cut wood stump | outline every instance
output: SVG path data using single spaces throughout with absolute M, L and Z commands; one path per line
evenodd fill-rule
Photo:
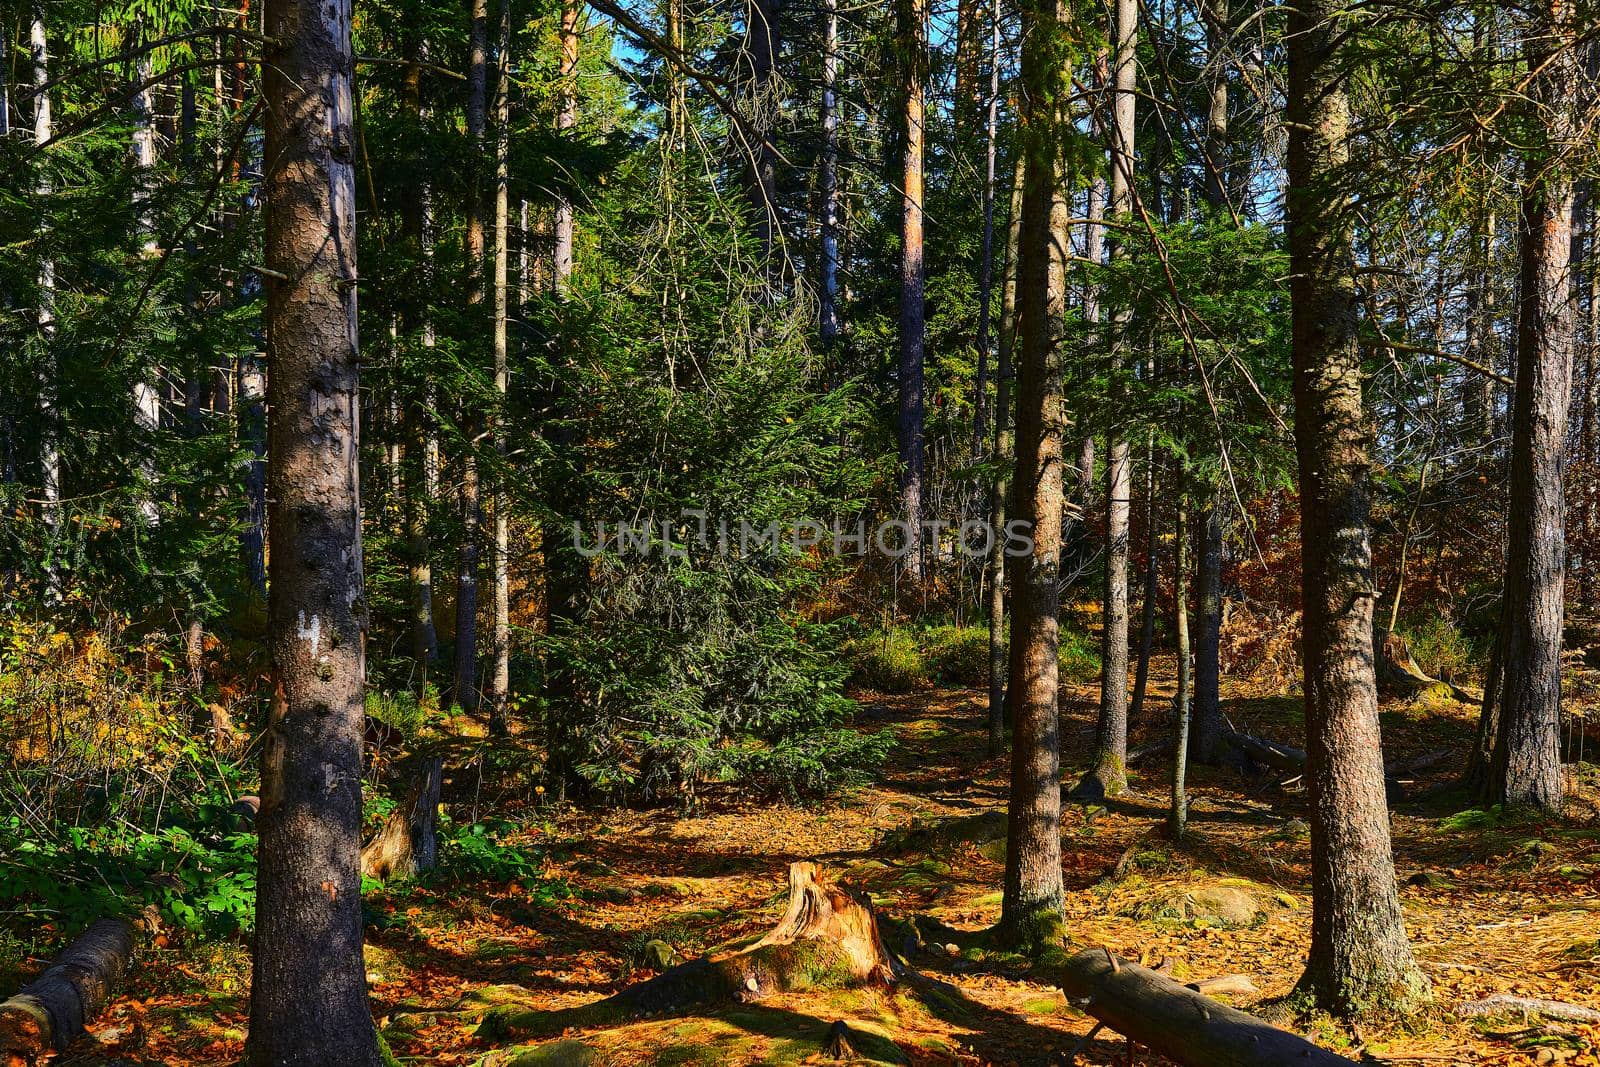
M 1093 1017 L 1137 1043 L 1186 1067 L 1282 1067 L 1293 1064 L 1308 1067 L 1351 1067 L 1355 1062 L 1248 1014 L 1225 1005 L 1156 972 L 1097 948 L 1078 953 L 1052 971 L 1063 991 Z
M 53 964 L 14 996 L 0 1004 L 0 1061 L 11 1067 L 36 1064 L 52 1051 L 62 1051 L 85 1033 L 86 1026 L 108 1005 L 130 964 L 138 938 L 134 924 L 123 919 L 104 918 L 96 921 L 58 956 Z
M 442 758 L 425 758 L 403 800 L 389 816 L 373 839 L 361 850 L 361 874 L 383 881 L 409 878 L 436 866 L 438 810 L 442 785 Z
M 771 994 L 821 988 L 895 985 L 900 976 L 899 965 L 885 948 L 871 901 L 865 894 L 829 883 L 812 862 L 795 862 L 789 868 L 789 903 L 783 918 L 760 940 L 744 950 L 714 955 L 684 963 L 596 1003 L 564 1011 L 499 1010 L 487 1016 L 480 1031 L 490 1038 L 611 1023 L 634 1017 L 671 1013 L 723 1002 L 759 1000 Z

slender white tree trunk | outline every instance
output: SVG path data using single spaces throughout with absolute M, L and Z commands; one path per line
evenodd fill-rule
M 493 350 L 495 388 L 503 406 L 509 387 L 508 336 L 509 293 L 508 280 L 509 201 L 508 196 L 509 160 L 510 0 L 501 0 L 497 60 L 495 208 L 494 225 L 494 293 Z M 501 412 L 496 418 L 493 441 L 502 466 L 493 480 L 492 590 L 492 616 L 490 686 L 491 693 L 490 724 L 503 732 L 506 728 L 509 699 L 510 656 L 509 592 L 509 496 L 504 485 L 504 460 L 507 450 Z
M 61 601 L 61 581 L 57 560 L 61 531 L 61 462 L 58 425 L 57 370 L 54 353 L 56 268 L 48 229 L 48 203 L 54 191 L 48 167 L 43 166 L 37 188 L 40 204 L 37 323 L 46 351 L 42 367 L 39 402 L 41 417 L 40 452 L 42 478 L 41 491 L 41 515 L 50 540 L 50 557 L 46 565 L 46 601 L 53 604 Z M 50 92 L 45 88 L 49 80 L 49 60 L 46 28 L 42 17 L 34 17 L 30 29 L 30 46 L 34 78 L 34 144 L 41 150 L 50 143 L 53 132 Z

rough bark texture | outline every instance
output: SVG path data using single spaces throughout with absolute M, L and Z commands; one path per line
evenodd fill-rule
M 1018 559 L 1012 586 L 1011 671 L 1013 734 L 1006 865 L 1000 932 L 1006 940 L 1024 945 L 1059 938 L 1063 890 L 1061 873 L 1058 684 L 1058 608 L 1062 530 L 1064 426 L 1059 339 L 1055 332 L 1065 306 L 1064 272 L 1053 239 L 1056 233 L 1056 182 L 1059 148 L 1055 102 L 1062 87 L 1065 31 L 1053 0 L 1032 0 L 1023 6 L 1022 78 L 1027 103 L 1021 118 L 1025 162 L 1017 295 L 1019 317 L 1017 447 L 1015 502 L 1018 517 L 1032 533 L 1032 552 Z
M 103 918 L 93 924 L 64 950 L 46 970 L 0 1006 L 0 1059 L 9 1064 L 32 1064 L 44 1060 L 51 1051 L 63 1051 L 84 1034 L 86 1026 L 108 1005 L 132 960 L 138 935 L 134 925 L 121 919 Z
M 477 629 L 478 571 L 480 562 L 481 488 L 475 449 L 482 416 L 464 412 L 462 423 L 469 431 L 463 454 L 460 503 L 463 528 L 459 545 L 454 637 L 453 701 L 465 710 L 476 711 L 481 701 L 477 673 L 478 633 Z M 487 36 L 488 0 L 469 0 L 470 26 L 469 30 L 466 113 L 466 129 L 472 156 L 473 187 L 466 192 L 465 247 L 469 309 L 474 311 L 484 303 L 486 287 L 484 263 L 486 245 L 482 198 L 477 183 L 487 116 Z
M 823 56 L 823 78 L 820 121 L 823 137 L 818 176 L 820 211 L 821 274 L 819 290 L 819 336 L 825 348 L 831 349 L 839 334 L 838 302 L 839 236 L 840 211 L 838 186 L 839 122 L 837 88 L 839 65 L 839 23 L 838 0 L 825 0 Z
M 1312 1067 L 1351 1067 L 1355 1062 L 1208 997 L 1140 965 L 1116 958 L 1103 948 L 1081 951 L 1056 970 L 1056 979 L 1069 998 L 1087 998 L 1086 1011 L 1117 1032 L 1184 1067 L 1279 1067 L 1290 1064 Z
M 496 129 L 493 270 L 493 361 L 495 390 L 503 405 L 508 394 L 510 381 L 508 337 L 509 301 L 509 231 L 510 67 L 511 21 L 510 0 L 501 0 L 498 25 L 495 112 Z M 510 692 L 510 589 L 509 566 L 510 497 L 497 474 L 492 495 L 491 584 L 491 635 L 489 728 L 494 735 L 506 734 Z M 506 433 L 495 421 L 494 442 L 502 470 L 507 449 Z
M 1175 709 L 1175 747 L 1170 818 L 1170 828 L 1175 838 L 1184 836 L 1187 820 L 1186 769 L 1188 754 L 1192 697 L 1191 643 L 1189 619 L 1189 560 L 1188 545 L 1190 536 L 1188 498 L 1186 493 L 1180 496 L 1175 524 L 1176 557 L 1174 563 L 1174 611 L 1178 664 L 1178 676 Z
M 437 828 L 442 778 L 442 758 L 425 758 L 401 802 L 385 821 L 379 831 L 361 851 L 361 867 L 363 875 L 381 880 L 410 878 L 423 871 L 432 869 L 437 864 Z
M 62 475 L 59 442 L 57 379 L 53 341 L 56 332 L 55 295 L 56 262 L 52 253 L 47 210 L 41 210 L 36 320 L 45 349 L 51 354 L 42 371 L 39 396 L 41 431 L 39 444 L 41 473 L 41 516 L 51 548 L 51 556 L 46 562 L 44 600 L 52 606 L 62 599 L 60 569 L 54 555 L 60 539 L 62 517 L 61 504 Z M 33 68 L 34 102 L 33 144 L 43 152 L 53 137 L 51 95 L 46 87 L 50 81 L 47 31 L 42 17 L 36 16 L 30 22 L 30 56 Z M 41 167 L 36 193 L 47 205 L 53 193 L 49 167 Z
M 1013 454 L 1013 354 L 1016 336 L 1016 299 L 1019 244 L 1022 218 L 1022 199 L 1025 176 L 1025 159 L 1019 154 L 1013 176 L 1006 252 L 1002 275 L 1002 298 L 996 392 L 995 455 L 1002 463 L 990 493 L 990 530 L 996 532 L 990 543 L 987 564 L 989 596 L 989 665 L 988 738 L 990 755 L 998 755 L 1004 747 L 1008 647 L 1005 636 L 1007 568 L 1004 538 L 997 534 L 1005 528 L 1012 486 L 1002 464 Z
M 973 456 L 982 457 L 988 414 L 988 384 L 989 362 L 992 344 L 992 305 L 994 274 L 994 221 L 996 192 L 1001 48 L 999 11 L 995 10 L 993 24 L 993 38 L 991 52 L 990 87 L 985 128 L 985 180 L 982 203 L 983 227 L 980 248 L 979 281 L 979 318 L 977 332 L 977 361 L 974 402 Z
M 907 525 L 908 550 L 904 558 L 905 571 L 914 581 L 922 578 L 923 535 L 924 411 L 925 278 L 924 247 L 924 188 L 926 44 L 927 0 L 897 0 L 897 16 L 903 78 L 905 135 L 902 193 L 901 289 L 899 310 L 898 427 L 901 492 L 901 517 Z
M 740 65 L 748 78 L 745 126 L 753 134 L 752 143 L 743 145 L 746 184 L 752 218 L 762 252 L 762 267 L 771 282 L 782 277 L 779 242 L 781 235 L 777 201 L 777 151 L 774 137 L 782 102 L 777 97 L 777 60 L 779 41 L 777 22 L 781 0 L 747 0 L 745 46 L 749 66 Z
M 266 10 L 266 263 L 271 272 L 265 311 L 270 377 L 270 640 L 274 694 L 263 748 L 257 910 L 247 1063 L 258 1066 L 375 1065 L 381 1062 L 368 1005 L 362 950 L 359 868 L 366 607 L 364 596 L 360 520 L 357 319 L 349 0 L 269 0 Z
M 1198 539 L 1196 567 L 1197 631 L 1194 704 L 1189 754 L 1200 763 L 1215 764 L 1222 756 L 1221 736 L 1224 726 L 1220 703 L 1223 542 L 1225 534 L 1226 511 L 1220 490 L 1208 494 L 1195 530 Z M 1224 61 L 1231 33 L 1230 0 L 1208 0 L 1202 7 L 1213 73 L 1209 91 L 1205 161 L 1205 200 L 1214 213 L 1231 212 L 1228 191 L 1228 64 Z
M 701 958 L 675 967 L 601 1001 L 568 1011 L 503 1011 L 486 1018 L 483 1030 L 495 1036 L 556 1031 L 572 1026 L 595 1025 L 641 1015 L 682 1012 L 703 1005 L 735 1000 L 756 1002 L 769 994 L 856 985 L 891 987 L 899 980 L 897 965 L 884 946 L 870 899 L 865 894 L 830 884 L 812 862 L 794 862 L 789 867 L 789 903 L 785 915 L 767 935 L 746 950 Z
M 580 621 L 588 577 L 587 562 L 573 549 L 570 522 L 579 519 L 579 499 L 572 479 L 558 474 L 549 487 L 557 520 L 546 524 L 540 533 L 545 574 L 545 626 L 547 635 L 560 639 L 568 627 Z M 577 721 L 580 707 L 579 682 L 557 651 L 547 666 L 546 706 L 547 775 L 555 799 L 565 799 L 572 775 L 573 758 L 570 725 Z M 561 106 L 555 121 L 558 132 L 573 129 L 577 120 L 576 72 L 579 54 L 578 20 L 580 7 L 575 0 L 564 0 L 561 19 Z M 551 280 L 558 301 L 567 297 L 575 265 L 573 251 L 575 216 L 571 203 L 563 200 L 557 203 L 554 219 L 555 252 Z M 576 438 L 575 423 L 557 380 L 550 405 L 561 415 L 546 431 L 551 446 L 560 455 L 570 454 Z
M 1489 763 L 1479 789 L 1483 800 L 1556 812 L 1563 804 L 1564 785 L 1560 753 L 1561 655 L 1564 614 L 1566 526 L 1563 475 L 1573 360 L 1571 265 L 1573 187 L 1561 154 L 1577 137 L 1574 96 L 1581 77 L 1566 0 L 1551 0 L 1539 8 L 1526 47 L 1530 69 L 1544 71 L 1535 78 L 1531 92 L 1540 126 L 1539 143 L 1527 158 L 1523 192 L 1516 384 L 1513 407 L 1508 537 L 1499 652 L 1500 677 L 1483 715 Z
M 1290 15 L 1288 202 L 1296 438 L 1301 492 L 1303 650 L 1312 859 L 1312 944 L 1300 988 L 1316 1006 L 1342 1016 L 1410 1009 L 1427 994 L 1427 981 L 1414 964 L 1403 928 L 1393 868 L 1372 657 L 1373 581 L 1368 526 L 1369 428 L 1363 406 L 1351 225 L 1341 173 L 1348 156 L 1349 108 L 1339 42 L 1345 29 L 1333 0 L 1310 0 Z
M 580 6 L 575 0 L 563 0 L 560 25 L 560 43 L 561 53 L 558 74 L 561 80 L 560 107 L 556 119 L 557 133 L 572 129 L 577 123 L 577 100 L 575 78 L 579 47 L 578 26 Z M 553 223 L 554 233 L 553 274 L 558 294 L 564 295 L 573 270 L 574 252 L 575 211 L 572 203 L 564 198 L 557 198 Z
M 1121 435 L 1113 434 L 1107 444 L 1107 475 L 1106 577 L 1104 590 L 1101 694 L 1093 768 L 1077 789 L 1081 797 L 1114 796 L 1126 790 L 1129 631 L 1128 574 L 1131 479 L 1129 444 Z M 1133 204 L 1135 95 L 1137 75 L 1138 0 L 1115 0 L 1116 47 L 1113 59 L 1112 127 L 1108 132 L 1110 149 L 1109 213 L 1120 218 L 1132 213 Z M 1109 339 L 1113 377 L 1121 371 L 1122 330 L 1128 321 L 1128 309 L 1116 310 Z M 1125 255 L 1121 241 L 1111 242 L 1112 257 Z
M 1220 662 L 1224 517 L 1221 503 L 1213 498 L 1200 519 L 1200 549 L 1197 564 L 1197 612 L 1198 634 L 1195 667 L 1195 702 L 1191 744 L 1192 757 L 1203 764 L 1216 764 L 1223 754 L 1221 740 L 1225 725 L 1220 703 Z

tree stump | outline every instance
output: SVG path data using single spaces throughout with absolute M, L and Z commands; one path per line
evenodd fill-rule
M 895 985 L 901 970 L 884 945 L 870 899 L 864 894 L 826 882 L 815 863 L 798 861 L 789 867 L 790 898 L 784 916 L 762 939 L 746 949 L 692 960 L 596 1003 L 565 1011 L 499 1011 L 486 1018 L 482 1031 L 487 1036 L 499 1037 L 611 1023 L 630 1017 L 678 1012 L 727 1001 L 755 1002 L 771 994 L 821 988 Z
M 405 879 L 436 866 L 438 810 L 442 785 L 442 758 L 426 758 L 402 802 L 387 818 L 377 834 L 361 851 L 361 874 L 381 880 Z

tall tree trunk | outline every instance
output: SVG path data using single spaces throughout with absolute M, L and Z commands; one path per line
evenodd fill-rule
M 428 378 L 420 401 L 414 397 L 405 405 L 408 444 L 417 454 L 417 461 L 405 467 L 405 491 L 408 565 L 411 588 L 411 643 L 419 694 L 425 689 L 431 668 L 438 659 L 438 642 L 433 605 L 432 548 L 428 525 L 438 490 L 439 446 L 434 413 L 433 362 L 427 353 L 436 346 L 431 310 L 434 278 L 432 184 L 426 177 L 419 182 L 407 207 L 408 239 L 420 268 L 423 297 L 411 305 L 424 351 L 422 373 Z M 419 127 L 425 125 L 431 115 L 421 96 L 421 63 L 428 53 L 425 40 L 416 44 L 416 61 L 407 66 L 404 78 L 405 97 Z
M 1495 352 L 1494 323 L 1497 299 L 1495 278 L 1492 263 L 1497 217 L 1493 209 L 1484 204 L 1475 215 L 1472 242 L 1475 278 L 1468 279 L 1466 297 L 1467 338 L 1465 355 L 1468 359 L 1487 367 L 1494 367 L 1499 360 Z M 1467 444 L 1479 450 L 1484 449 L 1493 436 L 1494 382 L 1487 376 L 1468 372 L 1462 391 L 1463 427 Z M 1484 456 L 1473 457 L 1481 462 Z
M 481 700 L 477 678 L 477 615 L 481 509 L 480 477 L 476 454 L 480 416 L 471 413 L 462 420 L 468 434 L 463 448 L 460 504 L 463 525 L 457 581 L 453 691 L 454 702 L 468 712 L 477 711 Z M 485 233 L 480 163 L 486 126 L 488 63 L 488 0 L 469 0 L 469 55 L 467 85 L 466 128 L 472 160 L 470 166 L 472 187 L 467 191 L 465 242 L 469 311 L 477 312 L 485 300 Z
M 564 637 L 563 629 L 579 622 L 588 575 L 587 562 L 574 548 L 570 531 L 560 520 L 577 520 L 577 486 L 559 481 L 552 488 L 558 520 L 541 531 L 546 580 L 545 627 L 547 636 Z M 548 671 L 546 736 L 547 776 L 553 787 L 553 799 L 564 800 L 575 773 L 571 728 L 579 716 L 579 681 L 570 666 L 556 653 L 556 661 Z M 560 105 L 556 120 L 557 131 L 573 129 L 577 119 L 576 71 L 579 55 L 577 26 L 580 6 L 577 0 L 563 0 L 561 19 Z M 554 252 L 551 281 L 557 300 L 565 301 L 570 291 L 574 262 L 575 215 L 571 202 L 559 200 L 554 215 Z M 551 444 L 557 451 L 571 451 L 575 440 L 570 413 L 562 412 L 568 417 L 551 432 Z M 561 413 L 564 403 L 558 380 L 552 406 Z
M 60 452 L 57 368 L 54 344 L 56 329 L 56 265 L 49 233 L 49 214 L 54 190 L 47 167 L 42 167 L 36 191 L 40 200 L 39 249 L 36 320 L 46 354 L 41 373 L 39 401 L 40 416 L 41 516 L 48 537 L 49 547 L 45 567 L 44 601 L 49 605 L 59 604 L 63 594 L 58 555 L 61 549 L 62 521 L 61 499 L 62 469 Z M 53 137 L 47 31 L 41 12 L 34 15 L 30 25 L 30 46 L 34 84 L 34 144 L 42 153 Z
M 1074 498 L 1080 512 L 1072 526 L 1072 569 L 1075 574 L 1088 567 L 1090 557 L 1089 540 L 1089 514 L 1093 503 L 1096 442 L 1091 433 L 1083 437 L 1079 443 L 1076 471 L 1077 483 Z M 1103 175 L 1096 175 L 1089 187 L 1084 235 L 1085 258 L 1091 264 L 1101 264 L 1104 256 L 1104 217 L 1106 205 L 1107 185 Z M 1083 321 L 1092 328 L 1102 320 L 1098 280 L 1091 276 L 1085 284 L 1082 300 Z
M 510 112 L 509 108 L 511 25 L 510 0 L 500 0 L 495 111 L 496 129 L 494 235 L 494 300 L 493 339 L 494 385 L 502 410 L 495 418 L 494 439 L 499 469 L 495 474 L 493 495 L 492 572 L 492 615 L 489 728 L 493 734 L 502 735 L 507 731 L 510 680 L 509 561 L 509 495 L 503 482 L 507 445 L 505 429 L 500 425 L 509 391 L 508 330 L 509 304 L 509 172 Z
M 782 276 L 779 245 L 781 234 L 777 203 L 777 153 L 775 140 L 776 124 L 781 102 L 777 97 L 777 61 L 779 37 L 776 22 L 780 8 L 780 0 L 748 0 L 745 47 L 749 58 L 750 83 L 747 126 L 754 135 L 754 143 L 743 146 L 749 157 L 745 161 L 747 190 L 762 256 L 762 268 L 770 282 L 776 283 Z
M 363 586 L 360 519 L 356 263 L 349 0 L 267 0 L 264 69 L 266 99 L 265 258 L 270 270 L 265 320 L 270 361 L 271 580 L 269 616 L 274 692 L 263 748 L 256 923 L 246 1061 L 254 1067 L 317 1067 L 332 1063 L 376 1066 L 383 1062 L 368 1005 L 363 957 L 359 869 L 365 648 L 368 613 Z
M 989 601 L 989 673 L 988 736 L 990 756 L 998 756 L 1004 745 L 1007 649 L 1005 630 L 1007 569 L 1005 529 L 1011 485 L 1003 464 L 1012 458 L 1013 358 L 1016 330 L 1016 299 L 1023 188 L 1025 179 L 1025 158 L 1019 154 L 1013 175 L 1005 259 L 1002 269 L 1002 293 L 995 410 L 995 458 L 1001 466 L 991 489 L 989 505 L 991 539 L 987 562 Z
M 1368 522 L 1369 425 L 1363 403 L 1351 218 L 1342 184 L 1348 155 L 1349 107 L 1345 84 L 1348 60 L 1337 47 L 1347 34 L 1334 0 L 1308 0 L 1289 15 L 1288 206 L 1296 437 L 1301 497 L 1303 648 L 1312 860 L 1312 943 L 1300 989 L 1316 1007 L 1344 1017 L 1380 1010 L 1406 1011 L 1426 997 L 1429 985 L 1413 961 L 1402 923 L 1391 852 L 1373 658 L 1373 584 Z
M 154 170 L 157 162 L 157 136 L 151 54 L 141 50 L 134 64 L 134 85 L 130 101 L 134 118 L 131 142 L 131 153 L 135 175 L 132 190 L 135 225 L 140 238 L 140 254 L 148 259 L 159 255 L 153 209 Z M 136 509 L 143 524 L 153 527 L 160 521 L 160 513 L 154 491 L 157 475 L 154 455 L 155 439 L 161 423 L 161 404 L 159 386 L 150 376 L 142 374 L 133 384 L 133 422 L 137 431 L 140 479 Z M 143 41 L 143 26 L 136 23 L 130 33 L 136 47 Z
M 1026 945 L 1059 944 L 1062 922 L 1063 880 L 1061 871 L 1058 682 L 1058 608 L 1062 520 L 1064 419 L 1058 325 L 1065 312 L 1065 271 L 1060 249 L 1053 247 L 1064 212 L 1058 211 L 1057 176 L 1061 157 L 1058 106 L 1066 94 L 1065 31 L 1054 0 L 1029 0 L 1023 5 L 1022 82 L 1025 87 L 1021 150 L 1025 157 L 1017 295 L 1019 330 L 1017 451 L 1015 500 L 1018 517 L 1032 533 L 1032 551 L 1018 559 L 1012 590 L 1011 678 L 1014 725 L 1008 817 L 1008 841 L 1000 932 L 1010 942 Z
M 1119 433 L 1112 432 L 1107 443 L 1107 493 L 1106 576 L 1104 591 L 1101 695 L 1093 767 L 1079 788 L 1088 796 L 1115 796 L 1126 790 L 1129 632 L 1128 574 L 1131 480 L 1129 444 Z M 1116 47 L 1113 58 L 1112 126 L 1109 138 L 1110 150 L 1109 213 L 1117 217 L 1127 217 L 1133 210 L 1135 96 L 1138 0 L 1115 0 Z M 1123 370 L 1122 349 L 1130 312 L 1120 307 L 1113 317 L 1110 338 L 1113 378 Z M 1111 241 L 1111 256 L 1118 259 L 1126 254 L 1123 241 Z
M 577 119 L 577 101 L 575 80 L 579 46 L 578 25 L 580 6 L 577 0 L 562 0 L 559 41 L 560 55 L 558 74 L 561 84 L 556 126 L 558 134 L 575 127 Z M 571 201 L 565 197 L 558 197 L 555 204 L 553 270 L 554 282 L 558 295 L 565 295 L 574 265 L 575 210 Z
M 925 98 L 927 0 L 896 0 L 905 103 L 902 209 L 901 287 L 899 311 L 898 425 L 901 495 L 901 519 L 908 525 L 904 572 L 919 583 L 923 576 L 924 368 L 925 317 L 924 202 Z
M 1191 724 L 1192 680 L 1189 614 L 1189 540 L 1192 535 L 1189 520 L 1189 494 L 1186 486 L 1180 492 L 1175 522 L 1174 607 L 1178 668 L 1177 689 L 1175 705 L 1174 758 L 1169 826 L 1174 839 L 1181 839 L 1186 832 L 1187 818 L 1186 774 Z
M 1145 514 L 1146 538 L 1142 590 L 1140 639 L 1129 716 L 1131 722 L 1142 721 L 1153 650 L 1158 578 L 1158 559 L 1159 539 L 1157 529 L 1155 495 L 1157 490 L 1156 459 L 1153 435 L 1146 437 Z
M 1190 750 L 1195 761 L 1213 765 L 1222 757 L 1224 724 L 1220 704 L 1223 547 L 1226 529 L 1226 509 L 1220 489 L 1206 489 L 1202 510 L 1193 532 L 1199 539 L 1196 567 L 1198 643 L 1195 661 L 1195 695 Z M 1231 212 L 1228 191 L 1228 70 L 1223 58 L 1230 45 L 1231 19 L 1229 0 L 1210 0 L 1202 6 L 1212 70 L 1208 104 L 1205 158 L 1205 198 L 1215 224 L 1221 224 L 1221 215 Z
M 821 101 L 822 152 L 819 165 L 819 181 L 821 204 L 821 270 L 819 332 L 823 347 L 831 352 L 839 333 L 838 301 L 839 237 L 839 200 L 838 177 L 839 127 L 837 87 L 839 68 L 839 25 L 838 0 L 826 0 L 823 51 L 823 81 Z
M 1482 718 L 1498 727 L 1486 736 L 1491 760 L 1479 789 L 1484 800 L 1557 813 L 1565 800 L 1560 748 L 1561 656 L 1564 609 L 1566 524 L 1562 473 L 1572 379 L 1574 322 L 1571 285 L 1573 186 L 1564 152 L 1578 135 L 1575 98 L 1581 75 L 1568 6 L 1560 0 L 1550 0 L 1538 10 L 1525 45 L 1529 70 L 1539 71 L 1531 87 L 1541 126 L 1526 160 L 1523 190 L 1516 385 L 1514 395 L 1508 535 L 1500 640 L 1500 680 Z
M 979 317 L 977 335 L 977 362 L 975 392 L 973 455 L 981 456 L 986 430 L 988 375 L 991 341 L 991 313 L 993 282 L 993 249 L 1001 54 L 1000 13 L 995 0 L 991 51 L 989 95 L 986 124 L 986 160 L 982 207 L 983 217 L 979 286 Z

